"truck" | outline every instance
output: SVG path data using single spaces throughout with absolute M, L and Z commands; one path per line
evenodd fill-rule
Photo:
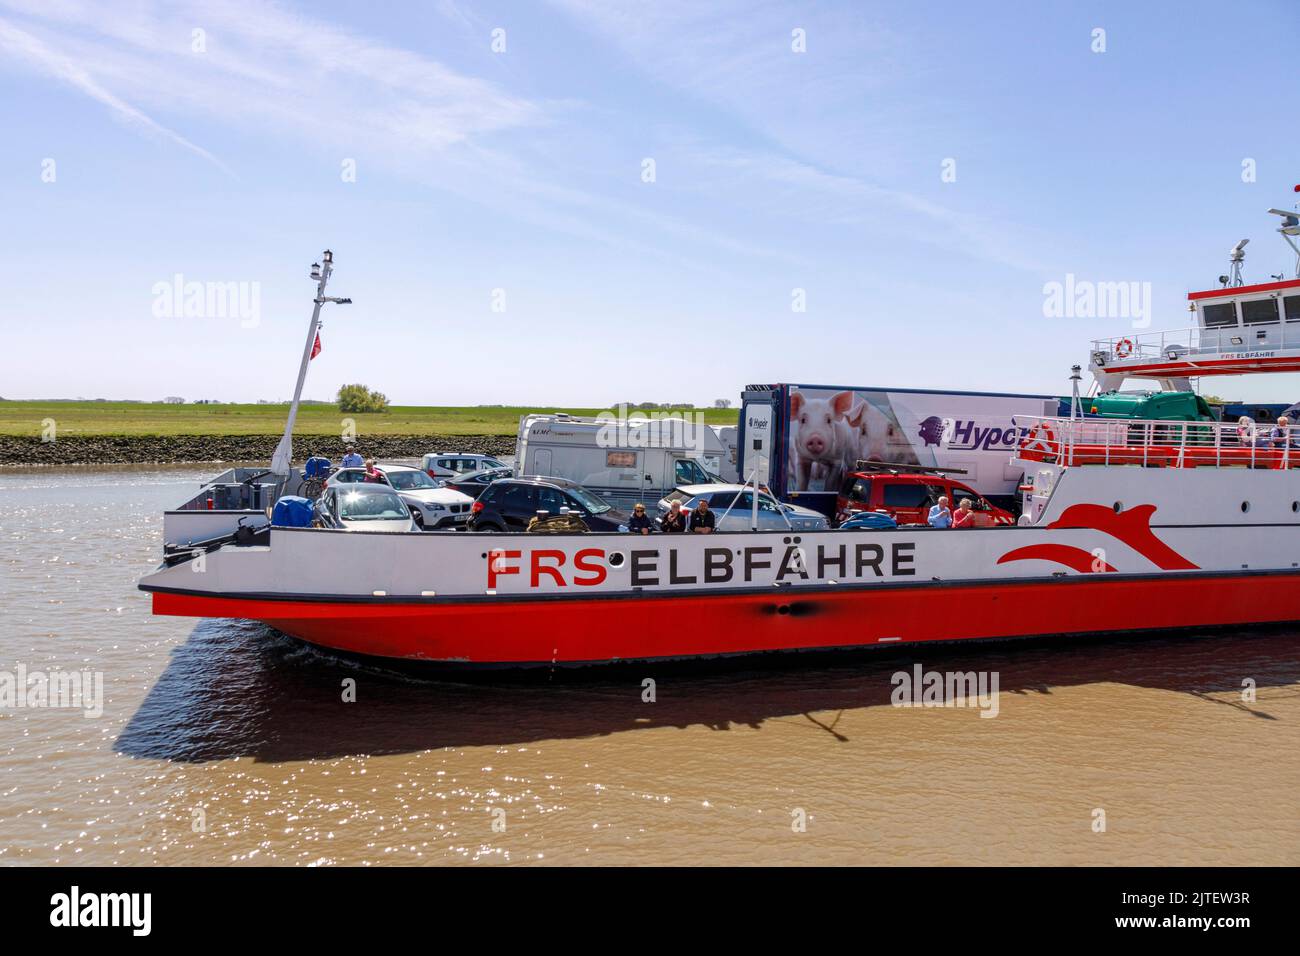
M 1023 419 L 1068 414 L 1068 404 L 1058 396 L 1016 393 L 949 391 L 781 383 L 747 386 L 742 395 L 738 433 L 740 480 L 767 485 L 778 499 L 812 508 L 832 517 L 842 485 L 863 461 L 943 469 L 955 475 L 998 507 L 1017 510 L 1022 470 L 1011 463 L 1024 428 Z
M 655 502 L 677 486 L 706 484 L 725 477 L 730 452 L 714 426 L 679 416 L 648 417 L 617 415 L 587 417 L 558 413 L 521 415 L 516 445 L 515 474 L 557 477 L 573 481 L 618 505 L 640 502 Z
M 1174 421 L 1197 421 L 1206 422 L 1217 421 L 1218 417 L 1202 397 L 1191 391 L 1113 391 L 1102 393 L 1082 401 L 1082 411 L 1085 417 Z

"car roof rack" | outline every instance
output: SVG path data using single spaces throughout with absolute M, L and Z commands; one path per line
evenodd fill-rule
M 902 474 L 944 474 L 965 475 L 969 473 L 966 469 L 948 468 L 887 462 L 872 460 L 857 460 L 854 470 L 860 472 Z

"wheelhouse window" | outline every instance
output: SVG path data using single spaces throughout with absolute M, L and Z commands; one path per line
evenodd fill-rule
M 1282 303 L 1285 320 L 1289 322 L 1294 321 L 1300 321 L 1300 295 L 1293 295 L 1282 298 Z
M 1220 328 L 1236 326 L 1237 322 L 1235 302 L 1228 302 L 1203 306 L 1202 312 L 1205 328 Z
M 1249 300 L 1241 302 L 1243 324 L 1256 324 L 1275 323 L 1279 321 L 1277 300 L 1271 297 L 1266 299 Z

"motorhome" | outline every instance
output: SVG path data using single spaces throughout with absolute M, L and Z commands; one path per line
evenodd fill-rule
M 713 427 L 681 417 L 654 418 L 615 416 L 581 417 L 560 413 L 522 415 L 517 438 L 515 474 L 567 478 L 618 504 L 636 501 L 656 501 L 677 485 L 703 484 L 725 476 L 715 469 L 731 455 Z

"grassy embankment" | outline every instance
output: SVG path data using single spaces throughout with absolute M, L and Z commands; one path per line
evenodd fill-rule
M 59 439 L 102 437 L 234 436 L 279 435 L 283 430 L 288 405 L 232 404 L 210 405 L 172 405 L 161 403 L 99 402 L 0 401 L 0 436 L 39 438 L 47 419 L 53 419 Z M 344 418 L 354 418 L 356 433 L 369 436 L 402 435 L 456 436 L 461 435 L 516 435 L 520 415 L 536 411 L 562 411 L 589 417 L 607 409 L 568 409 L 516 407 L 394 406 L 384 413 L 345 416 L 333 405 L 301 405 L 294 434 L 332 436 L 342 432 Z M 735 424 L 737 411 L 733 409 L 702 409 L 711 424 Z

